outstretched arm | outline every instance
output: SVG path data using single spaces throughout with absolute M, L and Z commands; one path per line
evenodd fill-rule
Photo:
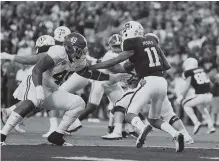
M 128 59 L 129 58 L 134 55 L 134 52 L 132 51 L 125 51 L 121 53 L 120 52 L 119 56 L 116 57 L 112 59 L 96 64 L 89 67 L 89 69 L 105 69 L 116 65 L 117 64 L 118 64 Z
M 107 74 L 94 69 L 92 70 L 90 70 L 87 66 L 81 70 L 76 72 L 78 74 L 83 77 L 90 79 L 96 80 L 99 81 L 109 81 L 107 80 L 114 81 L 120 81 L 124 79 L 124 80 L 130 78 L 131 76 L 131 75 L 123 73 L 115 74 Z
M 33 65 L 35 64 L 46 55 L 46 52 L 35 55 L 27 56 L 23 56 L 13 55 L 3 52 L 5 53 L 1 53 L 1 59 L 11 60 L 16 62 L 19 63 L 27 65 Z

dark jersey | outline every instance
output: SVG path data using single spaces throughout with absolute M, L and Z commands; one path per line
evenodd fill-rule
M 192 77 L 191 84 L 192 86 L 195 90 L 196 94 L 204 94 L 210 92 L 210 80 L 205 72 L 202 68 L 198 68 L 190 70 L 184 72 L 184 76 L 187 77 L 185 78 Z
M 161 50 L 158 46 L 155 40 L 151 38 L 139 37 L 135 37 L 137 38 L 132 38 L 124 40 L 123 45 L 123 49 L 124 51 L 128 51 L 132 50 L 134 51 L 134 55 L 129 58 L 129 60 L 134 66 L 136 72 L 139 77 L 154 76 L 163 76 L 162 68 L 163 64 L 162 62 L 161 55 L 160 57 L 162 51 Z

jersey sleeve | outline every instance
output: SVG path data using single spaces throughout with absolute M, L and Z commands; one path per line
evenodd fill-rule
M 133 39 L 128 39 L 124 40 L 123 44 L 122 45 L 123 52 L 124 51 L 134 50 L 135 48 L 137 43 L 137 39 L 131 38 Z
M 193 76 L 193 71 L 191 70 L 187 70 L 189 71 L 185 71 L 184 74 L 185 78 L 187 78 L 191 76 Z
M 64 47 L 60 46 L 53 46 L 51 47 L 50 47 L 47 53 L 53 60 L 55 65 L 60 63 L 64 58 L 65 60 L 65 58 L 67 55 L 65 53 Z

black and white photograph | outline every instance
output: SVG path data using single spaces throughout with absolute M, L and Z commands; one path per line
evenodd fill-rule
M 1 1 L 1 27 L 0 31 L 1 45 L 0 57 L 1 67 L 1 123 L 0 160 L 5 161 L 164 161 L 213 161 L 219 160 L 219 1 Z

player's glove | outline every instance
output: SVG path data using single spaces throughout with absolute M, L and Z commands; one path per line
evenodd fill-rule
M 1 52 L 0 59 L 9 60 L 14 60 L 14 55 L 9 54 L 5 52 L 3 52 L 2 54 Z
M 45 98 L 44 90 L 42 86 L 37 86 L 36 89 L 37 105 L 38 107 L 42 104 Z
M 126 81 L 126 80 L 131 78 L 132 76 L 132 75 L 125 73 L 119 73 L 117 74 L 110 74 L 110 76 L 109 80 L 112 81 L 118 82 L 121 81 Z

